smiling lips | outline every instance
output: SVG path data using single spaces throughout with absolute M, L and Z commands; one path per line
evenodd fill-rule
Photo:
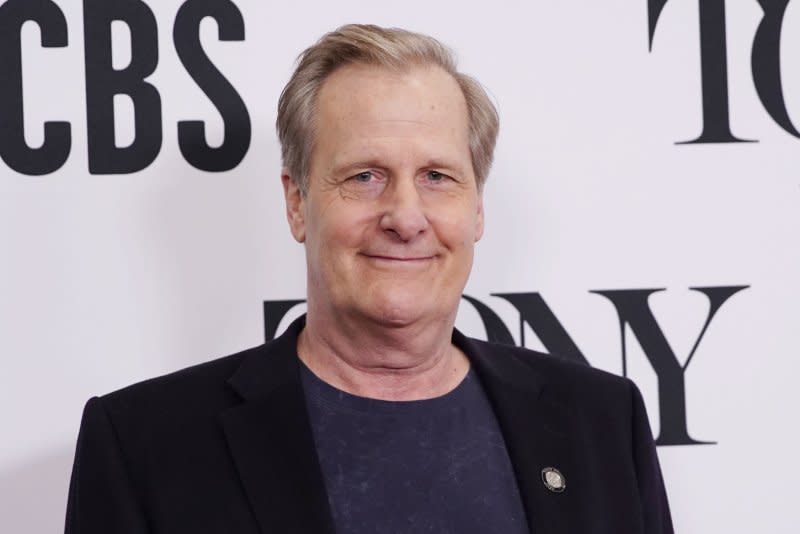
M 434 259 L 435 255 L 405 256 L 397 256 L 377 254 L 362 254 L 366 257 L 373 260 L 389 262 L 396 262 L 400 264 L 410 264 L 419 263 Z

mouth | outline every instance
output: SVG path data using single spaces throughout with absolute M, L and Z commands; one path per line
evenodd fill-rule
M 397 256 L 377 254 L 361 254 L 371 260 L 379 262 L 389 262 L 401 264 L 414 264 L 427 262 L 432 260 L 437 256 L 432 255 Z

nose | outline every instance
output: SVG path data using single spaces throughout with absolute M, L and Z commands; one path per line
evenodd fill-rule
M 412 179 L 399 179 L 393 181 L 392 185 L 384 194 L 384 210 L 380 220 L 380 225 L 383 230 L 399 240 L 406 242 L 413 240 L 417 236 L 428 230 L 429 224 L 420 195 Z

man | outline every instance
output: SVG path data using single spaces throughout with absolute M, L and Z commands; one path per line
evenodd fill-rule
M 279 102 L 278 125 L 284 163 L 282 178 L 290 230 L 306 250 L 308 312 L 277 339 L 259 347 L 90 400 L 84 413 L 70 491 L 67 533 L 305 533 L 450 532 L 659 534 L 672 532 L 667 502 L 645 410 L 638 391 L 628 380 L 525 350 L 468 339 L 453 329 L 457 308 L 483 228 L 482 187 L 489 171 L 498 127 L 497 113 L 478 83 L 456 71 L 450 52 L 432 38 L 400 30 L 350 24 L 327 35 L 304 53 Z

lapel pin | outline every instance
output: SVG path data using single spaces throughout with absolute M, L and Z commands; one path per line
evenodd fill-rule
M 551 491 L 556 493 L 560 493 L 564 491 L 566 487 L 566 480 L 560 471 L 553 467 L 545 467 L 541 472 L 542 476 L 542 480 L 546 488 Z

